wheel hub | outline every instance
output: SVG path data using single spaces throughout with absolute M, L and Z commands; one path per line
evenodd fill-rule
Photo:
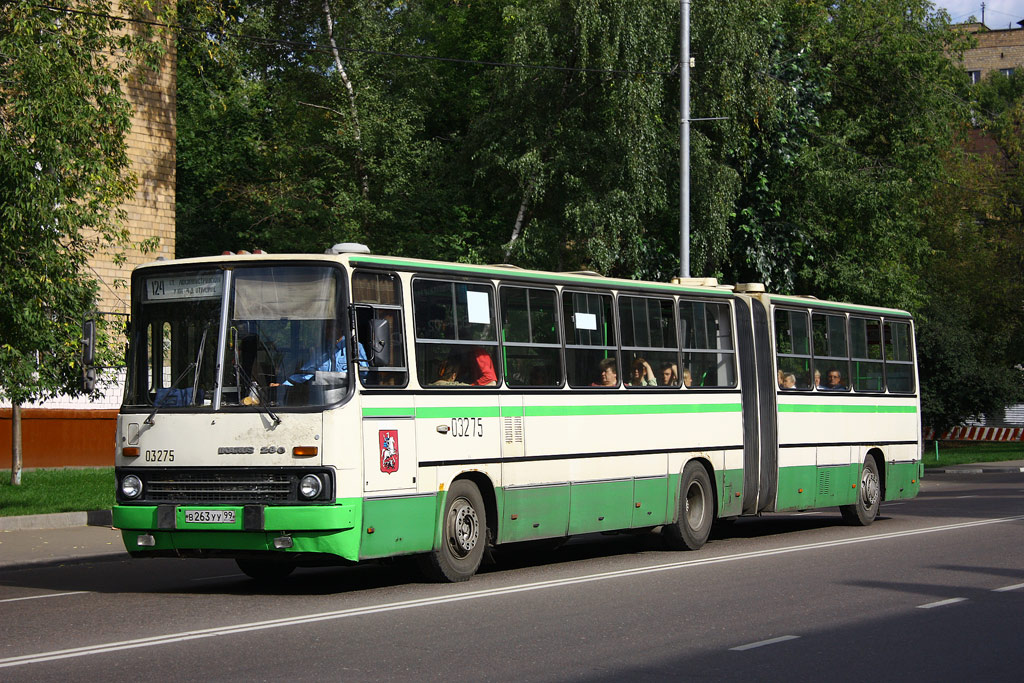
M 878 502 L 880 498 L 880 484 L 878 476 L 874 472 L 869 469 L 865 468 L 862 475 L 861 486 L 861 494 L 863 503 L 867 509 L 873 508 Z
M 477 544 L 479 536 L 479 520 L 474 509 L 466 499 L 459 499 L 452 507 L 449 516 L 448 535 L 450 547 L 456 556 L 463 557 L 469 555 Z

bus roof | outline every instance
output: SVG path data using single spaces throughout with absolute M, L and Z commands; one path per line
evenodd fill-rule
M 136 270 L 164 267 L 198 266 L 234 263 L 307 261 L 385 267 L 404 271 L 474 275 L 504 279 L 539 281 L 568 285 L 591 286 L 600 285 L 612 288 L 640 289 L 670 293 L 686 292 L 722 296 L 735 296 L 734 286 L 719 284 L 716 278 L 689 278 L 680 282 L 667 283 L 607 277 L 588 272 L 557 272 L 527 269 L 507 264 L 480 265 L 360 253 L 288 253 L 264 254 L 228 254 L 206 257 L 196 257 L 152 262 L 138 266 Z M 752 291 L 744 292 L 740 292 L 776 303 L 813 307 L 833 308 L 888 316 L 911 317 L 908 312 L 896 309 L 822 300 L 811 296 L 785 295 Z

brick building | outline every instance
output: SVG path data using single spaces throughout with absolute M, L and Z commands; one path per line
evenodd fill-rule
M 137 183 L 135 196 L 123 205 L 133 246 L 124 253 L 127 262 L 117 266 L 112 254 L 96 254 L 89 267 L 100 282 L 98 309 L 101 313 L 126 315 L 129 311 L 128 281 L 133 267 L 161 256 L 173 258 L 175 253 L 176 54 L 173 37 L 167 36 L 164 57 L 156 70 L 138 69 L 124 82 L 124 91 L 134 110 L 131 129 L 127 138 L 128 152 Z M 116 414 L 120 405 L 123 381 L 117 381 L 100 400 L 60 398 L 39 404 L 25 405 L 22 410 L 23 467 L 112 466 Z M 11 459 L 11 404 L 0 403 L 0 468 L 9 466 Z M 155 238 L 155 251 L 144 253 L 137 245 Z
M 981 23 L 969 23 L 960 25 L 961 29 L 972 34 L 977 42 L 977 46 L 966 51 L 964 55 L 964 67 L 974 83 L 996 73 L 1009 76 L 1016 69 L 1024 67 L 1024 19 L 1018 23 L 1018 28 L 997 29 L 993 30 Z

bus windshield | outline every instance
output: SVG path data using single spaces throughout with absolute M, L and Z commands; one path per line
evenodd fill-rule
M 316 407 L 336 403 L 345 397 L 348 381 L 349 340 L 345 333 L 340 272 L 332 267 L 286 265 L 146 274 L 136 288 L 133 368 L 125 405 L 164 409 L 211 410 L 215 407 L 260 406 Z M 365 351 L 359 350 L 356 364 L 366 366 Z M 223 368 L 219 388 L 216 379 L 217 367 Z

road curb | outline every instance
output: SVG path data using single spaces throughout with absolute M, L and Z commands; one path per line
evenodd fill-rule
M 131 557 L 126 551 L 77 556 L 70 556 L 62 558 L 52 558 L 20 561 L 8 564 L 0 563 L 0 572 L 14 571 L 30 569 L 36 569 L 66 565 L 75 565 L 93 563 L 120 561 L 131 559 Z
M 112 510 L 102 510 L 57 513 L 36 515 L 0 517 L 0 531 L 40 530 L 45 529 L 58 529 L 85 526 L 112 526 Z
M 1024 467 L 1015 466 L 1011 467 L 982 467 L 956 466 L 947 468 L 931 468 L 925 469 L 925 476 L 932 474 L 979 474 L 1002 473 L 1019 473 L 1024 472 Z

